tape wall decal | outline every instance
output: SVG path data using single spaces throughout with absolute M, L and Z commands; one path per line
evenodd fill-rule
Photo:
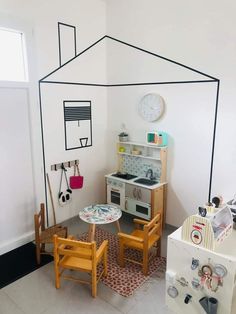
M 68 101 L 63 101 L 64 115 L 64 120 L 65 142 L 65 150 L 69 150 L 88 147 L 92 145 L 92 126 L 91 105 L 91 101 L 87 100 L 70 100 L 72 101 L 66 100 Z
M 41 121 L 42 143 L 45 184 L 45 201 L 47 209 L 46 169 L 46 155 L 45 146 L 43 110 L 45 106 L 42 95 L 42 86 L 45 85 L 50 86 L 50 85 L 67 86 L 86 86 L 102 88 L 117 87 L 121 87 L 122 86 L 128 88 L 134 86 L 160 85 L 189 84 L 216 84 L 216 93 L 214 103 L 215 108 L 214 113 L 213 129 L 211 149 L 211 155 L 209 181 L 208 199 L 210 202 L 211 196 L 211 191 L 213 171 L 216 130 L 217 125 L 218 105 L 220 80 L 214 77 L 193 68 L 170 59 L 133 45 L 113 37 L 105 35 L 92 44 L 81 52 L 77 54 L 76 49 L 77 42 L 76 35 L 76 26 L 58 22 L 58 36 L 59 58 L 59 66 L 51 72 L 39 80 L 39 96 Z M 120 82 L 119 84 L 115 84 L 112 82 L 98 83 L 90 82 L 78 82 L 73 80 L 69 81 L 63 78 L 59 80 L 53 79 L 50 77 L 52 76 L 72 62 L 100 43 L 105 40 L 109 40 L 149 56 L 156 57 L 156 60 L 162 60 L 203 77 L 199 79 L 176 80 L 162 80 L 134 82 Z M 65 150 L 68 151 L 73 149 L 86 148 L 92 145 L 92 125 L 91 102 L 90 100 L 76 100 L 73 105 L 68 106 L 72 101 L 62 99 L 64 107 L 64 120 L 62 124 L 64 123 L 65 137 Z M 68 31 L 70 38 L 73 38 L 70 51 L 66 57 L 63 50 L 63 31 Z M 77 124 L 77 133 L 72 135 L 72 128 L 74 128 Z M 67 98 L 71 98 L 69 94 Z
M 71 25 L 59 22 L 58 23 L 58 39 L 59 59 L 59 65 L 61 66 L 67 62 L 75 57 L 77 53 L 76 50 L 76 44 L 77 46 L 76 37 L 76 27 Z M 70 38 L 69 42 L 70 42 L 69 48 L 68 45 L 68 37 Z

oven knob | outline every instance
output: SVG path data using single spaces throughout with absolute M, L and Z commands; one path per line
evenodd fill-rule
M 119 187 L 123 187 L 123 184 L 121 183 L 119 183 Z

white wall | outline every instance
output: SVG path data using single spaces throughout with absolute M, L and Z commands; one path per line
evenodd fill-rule
M 87 87 L 50 84 L 42 84 L 42 91 L 41 89 L 43 108 L 44 134 L 46 170 L 49 175 L 53 191 L 53 196 L 56 209 L 57 221 L 60 222 L 77 215 L 79 210 L 88 205 L 104 201 L 105 182 L 104 177 L 107 171 L 107 156 L 106 152 L 107 144 L 107 108 L 106 89 L 102 88 L 86 86 Z M 92 108 L 92 134 L 93 145 L 90 147 L 65 151 L 64 123 L 63 110 L 63 100 L 90 100 Z M 62 207 L 58 206 L 57 202 L 61 172 L 59 171 L 51 171 L 51 165 L 74 159 L 79 159 L 81 176 L 84 175 L 84 187 L 80 190 L 73 190 L 72 197 L 72 203 Z M 49 213 L 49 217 L 52 218 L 52 213 L 50 199 L 48 194 Z M 62 191 L 66 190 L 65 180 L 63 177 Z M 73 169 L 68 169 L 67 176 L 73 175 Z
M 218 116 L 216 146 L 213 178 L 212 195 L 223 195 L 225 200 L 232 198 L 235 191 L 235 181 L 236 169 L 235 165 L 236 153 L 235 138 L 236 130 L 235 122 L 236 116 L 235 102 L 236 94 L 235 53 L 236 49 L 235 34 L 236 24 L 234 16 L 236 5 L 232 0 L 223 2 L 210 0 L 206 1 L 190 2 L 186 0 L 174 1 L 162 1 L 150 0 L 146 1 L 124 0 L 119 1 L 112 0 L 107 1 L 108 33 L 112 36 L 134 45 L 158 54 L 184 64 L 220 79 L 221 83 L 220 87 L 219 110 Z M 192 206 L 189 201 L 188 206 L 181 200 L 177 203 L 177 208 L 173 206 L 175 198 L 180 197 L 173 192 L 173 185 L 168 195 L 168 201 L 167 224 L 180 225 L 184 217 L 194 211 L 197 205 L 201 205 L 203 201 L 201 191 L 206 188 L 209 172 L 204 165 L 204 151 L 202 151 L 203 157 L 199 157 L 199 168 L 203 163 L 203 168 L 207 173 L 202 179 L 199 197 L 191 192 L 197 181 L 192 185 L 190 181 L 182 182 L 176 182 L 176 186 L 184 191 L 187 200 L 192 197 Z M 109 115 L 111 126 L 120 109 L 116 110 L 112 104 L 112 92 L 110 93 L 108 106 L 112 109 Z M 129 102 L 131 96 L 126 94 L 126 100 L 122 92 L 121 95 L 116 94 L 115 103 L 122 105 L 128 99 L 127 105 L 135 106 Z M 192 141 L 191 125 L 185 131 L 190 133 L 186 140 L 186 145 Z M 198 126 L 208 134 L 213 131 L 208 129 L 209 123 Z M 135 120 L 129 122 L 127 129 L 131 130 L 137 126 Z M 181 167 L 184 173 L 186 156 L 183 156 Z M 177 115 L 184 115 L 184 111 L 178 113 L 177 109 L 173 109 L 177 120 Z M 192 92 L 191 87 L 187 86 L 183 93 Z M 170 90 L 167 98 L 175 96 L 175 92 Z M 140 96 L 144 94 L 144 89 L 136 89 Z M 199 176 L 199 169 L 194 166 L 195 176 Z M 152 125 L 142 125 L 140 129 L 144 130 Z M 189 106 L 187 99 L 182 105 Z M 174 141 L 176 136 L 173 131 L 172 137 Z M 178 99 L 172 99 L 177 105 Z M 170 180 L 174 179 L 170 172 Z M 129 88 L 130 95 L 133 89 Z M 118 125 L 116 131 L 120 132 Z M 146 89 L 147 93 L 151 89 Z M 205 92 L 201 95 L 205 97 Z
M 195 212 L 199 205 L 207 201 L 208 195 L 209 173 L 211 157 L 211 144 L 213 129 L 216 87 L 216 83 L 202 83 L 197 84 L 156 85 L 125 87 L 116 87 L 109 89 L 108 96 L 108 121 L 110 156 L 114 156 L 115 152 L 115 143 L 118 139 L 117 135 L 122 129 L 122 124 L 125 125 L 131 141 L 145 142 L 145 137 L 146 131 L 161 130 L 169 133 L 168 162 L 168 174 L 167 178 L 168 184 L 168 209 L 174 209 L 167 211 L 167 220 L 169 224 L 176 225 L 182 224 L 183 220 L 186 216 Z M 154 123 L 145 122 L 138 114 L 138 104 L 143 95 L 152 92 L 162 95 L 166 104 L 166 110 L 164 115 L 158 122 Z M 110 158 L 110 170 L 116 169 L 115 158 Z
M 60 222 L 72 217 L 78 215 L 78 210 L 91 204 L 105 201 L 105 196 L 104 175 L 106 174 L 107 160 L 107 95 L 106 88 L 94 86 L 83 86 L 71 84 L 62 84 L 46 83 L 42 79 L 41 86 L 41 104 L 42 110 L 46 171 L 50 176 L 53 189 L 53 196 L 57 211 L 57 221 Z M 76 82 L 95 84 L 105 84 L 106 80 L 106 43 L 102 41 L 74 59 L 70 62 L 45 79 L 46 81 L 57 82 L 78 83 Z M 86 100 L 91 102 L 92 120 L 91 119 L 92 133 L 92 147 L 69 150 L 65 150 L 65 133 L 63 103 L 64 99 L 66 101 L 79 101 Z M 57 202 L 61 171 L 51 172 L 51 165 L 75 159 L 79 159 L 81 175 L 84 175 L 84 185 L 81 191 L 74 190 L 72 196 L 73 202 L 62 208 L 58 206 Z M 78 142 L 77 146 L 79 146 L 79 133 L 81 129 L 75 122 L 73 131 L 70 135 L 74 138 L 74 142 Z M 73 174 L 73 169 L 67 172 L 68 177 Z M 65 179 L 61 191 L 66 190 Z M 50 199 L 48 195 L 48 203 L 50 206 Z M 50 207 L 50 215 L 53 213 Z M 85 136 L 89 135 L 85 131 Z
M 185 0 L 164 2 L 153 0 L 106 1 L 96 0 L 39 1 L 33 0 L 0 0 L 0 11 L 12 20 L 19 19 L 31 26 L 35 47 L 30 54 L 34 56 L 33 69 L 31 76 L 30 104 L 34 177 L 36 192 L 34 203 L 38 205 L 43 199 L 44 192 L 39 115 L 39 106 L 37 97 L 37 81 L 59 66 L 57 23 L 62 22 L 77 26 L 77 52 L 81 51 L 107 33 L 122 40 L 200 70 L 220 79 L 221 83 L 215 161 L 213 181 L 213 194 L 222 194 L 227 200 L 235 193 L 233 180 L 236 174 L 235 163 L 236 151 L 234 138 L 235 130 L 235 117 L 236 113 L 234 102 L 236 95 L 235 85 L 236 77 L 234 69 L 236 64 L 235 53 L 236 49 L 235 34 L 236 24 L 234 16 L 236 3 L 232 0 L 225 1 L 201 0 L 195 3 Z M 135 108 L 135 97 L 141 96 L 150 89 L 136 88 L 136 96 L 127 90 L 109 89 L 109 101 L 106 103 L 104 90 L 93 90 L 92 97 L 96 95 L 98 119 L 95 123 L 95 137 L 99 146 L 79 152 L 79 156 L 82 160 L 84 173 L 88 179 L 88 184 L 83 191 L 78 192 L 79 207 L 90 201 L 91 189 L 94 189 L 95 198 L 104 197 L 102 185 L 92 184 L 94 178 L 101 179 L 106 170 L 105 150 L 106 146 L 106 114 L 111 119 L 109 127 L 114 139 L 123 120 L 123 113 L 121 109 L 125 107 L 125 100 L 132 100 L 132 108 Z M 176 225 L 180 224 L 182 219 L 175 216 L 176 209 L 171 206 L 168 210 L 167 222 Z M 181 200 L 177 208 L 181 211 L 180 218 L 190 213 L 194 208 L 189 201 L 188 209 Z M 176 91 L 166 92 L 163 88 L 161 92 L 165 95 L 172 107 L 177 96 Z M 22 216 L 21 222 L 26 232 L 33 234 L 33 230 Z M 76 205 L 65 214 L 59 214 L 59 220 L 75 213 Z M 86 161 L 95 156 L 99 153 L 92 169 Z M 182 191 L 189 195 L 189 185 L 180 184 Z M 196 203 L 202 203 L 203 193 L 198 197 L 193 197 Z M 208 91 L 204 91 L 203 96 L 208 98 L 203 99 L 202 105 L 210 96 Z M 58 156 L 58 160 L 62 157 L 75 158 L 75 152 L 69 155 Z M 131 129 L 135 126 L 127 119 L 127 128 Z M 103 119 L 98 111 L 100 105 L 104 112 Z M 2 223 L 1 227 L 4 232 L 10 227 Z M 110 100 L 113 92 L 116 97 L 113 105 Z M 1 238 L 0 247 L 6 244 L 6 240 Z M 169 204 L 176 204 L 174 198 L 169 199 Z M 113 109 L 106 112 L 106 104 Z M 173 169 L 171 165 L 170 174 L 173 178 Z M 111 136 L 108 143 L 114 144 Z M 36 210 L 36 206 L 32 210 L 31 217 Z M 115 120 L 116 115 L 120 117 L 120 121 Z M 189 94 L 182 105 L 186 104 Z M 206 169 L 208 162 L 201 168 Z M 51 180 L 58 180 L 53 175 Z M 83 89 L 82 93 L 86 94 L 87 90 Z M 141 141 L 141 131 L 137 130 L 139 134 Z M 121 106 L 118 111 L 115 105 Z M 114 128 L 110 127 L 114 120 Z M 147 124 L 142 130 L 149 128 Z M 206 180 L 201 185 L 206 186 Z M 192 138 L 185 139 L 190 142 Z M 111 162 L 108 167 L 113 167 Z M 81 197 L 80 192 L 85 194 Z M 12 242 L 17 243 L 17 239 Z
M 99 38 L 105 35 L 106 31 L 106 10 L 105 3 L 100 0 L 95 1 L 91 0 L 46 1 L 24 0 L 19 1 L 15 0 L 0 0 L 0 18 L 1 26 L 8 25 L 4 23 L 9 19 L 14 22 L 19 20 L 28 25 L 32 29 L 31 34 L 33 38 L 35 45 L 31 42 L 28 48 L 29 56 L 34 58 L 30 65 L 30 90 L 29 95 L 30 103 L 29 107 L 33 158 L 33 177 L 36 193 L 32 193 L 30 200 L 24 200 L 28 205 L 23 213 L 19 216 L 19 203 L 10 202 L 10 199 L 6 200 L 13 211 L 11 214 L 7 215 L 7 222 L 1 220 L 1 232 L 7 236 L 0 238 L 0 251 L 1 253 L 25 243 L 34 238 L 33 223 L 33 215 L 39 208 L 39 203 L 44 201 L 44 186 L 41 141 L 41 135 L 38 92 L 38 80 L 48 74 L 59 66 L 58 40 L 57 25 L 58 22 L 66 23 L 77 27 L 77 53 L 82 51 Z M 98 114 L 98 120 L 95 119 L 94 126 L 95 139 L 98 139 L 99 147 L 95 145 L 91 148 L 78 151 L 58 156 L 58 161 L 70 160 L 76 158 L 81 159 L 83 173 L 85 176 L 85 187 L 82 193 L 75 193 L 73 206 L 58 213 L 58 221 L 68 218 L 77 213 L 76 209 L 96 199 L 101 199 L 104 195 L 103 190 L 102 181 L 97 184 L 93 184 L 93 180 L 98 177 L 103 177 L 105 160 L 104 151 L 105 143 L 103 135 L 106 127 L 106 101 L 104 98 L 104 90 L 100 93 L 98 92 L 96 105 L 99 106 L 101 101 L 101 109 L 105 111 L 101 122 Z M 55 174 L 51 174 L 55 195 L 58 188 L 57 179 L 55 179 Z M 90 166 L 89 159 L 91 159 L 96 168 Z M 17 154 L 12 157 L 17 163 Z M 6 149 L 6 155 L 12 152 Z M 94 198 L 90 198 L 92 189 Z M 17 222 L 10 218 L 17 217 Z M 17 109 L 14 115 L 19 116 Z M 97 108 L 93 111 L 97 116 Z M 50 155 L 50 150 L 45 153 Z M 8 220 L 11 220 L 12 224 L 10 225 Z M 21 229 L 17 228 L 19 223 Z M 96 161 L 94 161 L 95 156 L 97 156 Z M 97 131 L 101 128 L 102 132 Z M 96 65 L 94 69 L 96 72 Z
M 41 78 L 59 66 L 58 43 L 57 23 L 60 22 L 72 25 L 77 26 L 77 52 L 80 52 L 106 33 L 106 6 L 103 0 L 62 0 L 58 1 L 54 0 L 50 1 L 22 0 L 0 0 L 0 10 L 5 13 L 11 16 L 15 16 L 31 22 L 34 26 L 34 33 L 37 50 L 37 59 L 36 59 L 38 74 L 38 78 Z

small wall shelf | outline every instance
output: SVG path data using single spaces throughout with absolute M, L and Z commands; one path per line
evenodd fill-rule
M 137 146 L 148 147 L 158 149 L 163 149 L 168 147 L 166 146 L 158 146 L 154 144 L 148 144 L 144 143 L 132 142 L 126 141 L 128 142 L 118 142 L 118 144 L 125 145 L 132 145 Z
M 167 146 L 160 146 L 151 144 L 134 142 L 123 142 L 119 141 L 117 144 L 117 151 L 119 159 L 119 169 L 121 169 L 122 162 L 122 158 L 126 157 L 144 159 L 156 162 L 156 164 L 160 163 L 161 171 L 160 183 L 165 182 L 166 182 L 166 170 L 167 150 Z
M 124 155 L 140 158 L 144 158 L 154 160 L 161 160 L 161 158 L 157 158 L 149 156 L 139 155 L 137 155 L 129 153 L 118 152 L 118 154 L 123 155 Z

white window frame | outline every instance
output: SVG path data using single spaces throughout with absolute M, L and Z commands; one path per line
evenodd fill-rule
M 0 80 L 0 87 L 19 88 L 26 88 L 31 85 L 33 81 L 36 81 L 35 70 L 33 59 L 34 51 L 34 47 L 32 35 L 33 33 L 32 26 L 16 17 L 10 17 L 0 13 L 0 29 L 16 32 L 22 33 L 23 48 L 24 62 L 26 77 L 26 81 L 14 81 Z
M 20 36 L 21 42 L 21 48 L 23 65 L 24 79 L 20 80 L 11 80 L 13 79 L 8 80 L 0 79 L 0 81 L 21 82 L 28 82 L 29 78 L 28 71 L 28 61 L 26 49 L 25 35 L 22 31 L 15 29 L 3 27 L 0 27 L 0 31 L 2 31 L 8 33 L 14 33 Z

